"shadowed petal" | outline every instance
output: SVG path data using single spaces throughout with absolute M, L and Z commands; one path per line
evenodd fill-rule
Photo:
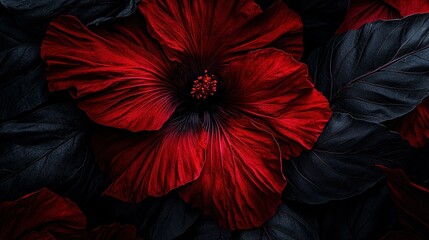
M 411 146 L 418 148 L 423 147 L 429 145 L 429 98 L 426 99 L 412 111 L 406 115 L 397 122 L 396 129 L 401 135 L 405 139 L 409 142 Z
M 429 1 L 425 0 L 409 0 L 405 1 L 401 0 L 350 0 L 350 6 L 344 21 L 337 31 L 337 33 L 341 33 L 345 32 L 349 30 L 356 29 L 360 28 L 362 25 L 380 20 L 387 20 L 399 18 L 408 16 L 414 14 L 421 13 L 425 13 L 429 12 Z
M 227 105 L 232 107 L 266 126 L 279 142 L 282 149 L 283 158 L 287 159 L 298 156 L 300 152 L 313 146 L 330 117 L 331 113 L 327 100 L 321 93 L 317 91 L 309 80 L 308 71 L 306 65 L 293 59 L 291 55 L 275 49 L 267 49 L 251 52 L 244 56 L 235 60 L 228 65 L 224 74 Z
M 176 1 L 164 0 L 148 0 L 141 3 L 138 7 L 147 20 L 151 35 L 159 41 L 169 58 L 186 64 L 190 64 L 190 68 L 198 70 L 205 69 L 224 63 L 245 52 L 272 45 L 294 54 L 298 58 L 302 55 L 302 24 L 299 16 L 291 10 L 283 3 L 278 1 L 264 13 L 254 1 L 243 0 L 217 1 L 195 0 Z
M 429 11 L 429 1 L 425 0 L 410 0 L 406 1 L 398 0 L 382 0 L 393 7 L 398 10 L 401 16 L 404 17 L 414 14 L 424 13 L 428 13 Z
M 206 162 L 199 178 L 193 182 L 178 190 L 183 199 L 198 208 L 202 209 L 205 214 L 209 214 L 219 221 L 220 225 L 232 229 L 244 229 L 259 226 L 275 214 L 277 207 L 281 204 L 280 196 L 286 182 L 281 172 L 281 158 L 277 144 L 270 134 L 260 129 L 247 118 L 232 118 L 221 120 L 217 127 L 209 131 L 209 141 L 206 152 Z
M 181 186 L 194 180 L 199 176 L 204 163 L 204 153 L 207 143 L 207 134 L 199 125 L 197 116 L 193 116 L 188 119 L 182 120 L 172 119 L 160 130 L 155 132 L 133 133 L 122 131 L 118 131 L 111 133 L 107 130 L 101 132 L 94 142 L 97 160 L 100 164 L 102 169 L 108 173 L 113 182 L 104 193 L 124 201 L 133 202 L 138 202 L 149 196 L 162 196 L 173 189 Z
M 71 16 L 63 16 L 54 20 L 51 24 L 42 45 L 42 56 L 47 63 L 47 77 L 50 90 L 53 91 L 69 89 L 81 109 L 87 113 L 91 119 L 100 124 L 117 128 L 124 128 L 132 131 L 153 130 L 159 129 L 170 117 L 179 103 L 174 95 L 175 87 L 178 83 L 172 79 L 172 66 L 155 43 L 147 37 L 144 31 L 144 20 L 138 16 L 118 22 L 114 26 L 99 29 L 95 32 L 88 29 L 76 18 Z
M 403 170 L 399 169 L 392 169 L 379 165 L 379 166 L 383 171 L 387 179 L 387 184 L 391 192 L 392 197 L 398 210 L 399 218 L 398 222 L 402 228 L 408 232 L 413 233 L 422 237 L 428 236 L 429 232 L 429 189 L 425 186 L 412 182 L 407 176 Z
M 86 220 L 84 215 L 79 209 L 76 204 L 65 198 L 59 196 L 47 189 L 44 189 L 25 196 L 13 202 L 6 202 L 0 203 L 0 239 L 20 239 L 20 237 L 27 239 L 56 239 L 55 236 L 62 236 L 66 235 L 78 239 L 85 239 L 86 233 Z

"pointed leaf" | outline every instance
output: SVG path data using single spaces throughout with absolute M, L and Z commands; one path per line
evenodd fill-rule
M 409 158 L 411 154 L 410 148 L 407 142 L 401 139 L 399 135 L 378 124 L 371 123 L 354 119 L 347 114 L 341 113 L 334 113 L 320 137 L 312 150 L 304 152 L 300 157 L 284 162 L 283 170 L 289 182 L 283 194 L 284 198 L 295 199 L 307 203 L 323 203 L 328 201 L 348 198 L 358 194 L 373 186 L 384 176 L 374 165 L 383 164 L 395 166 Z
M 381 21 L 365 25 L 361 28 L 333 38 L 325 48 L 319 49 L 310 55 L 307 61 L 317 89 L 323 92 L 330 102 L 333 110 L 350 113 L 353 117 L 379 123 L 399 117 L 409 112 L 419 104 L 429 93 L 429 14 L 415 15 L 401 20 Z

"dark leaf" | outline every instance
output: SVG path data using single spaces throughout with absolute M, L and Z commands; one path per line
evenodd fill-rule
M 312 215 L 305 208 L 290 207 L 282 203 L 279 207 L 276 214 L 261 227 L 256 229 L 242 231 L 239 235 L 239 239 L 244 240 L 265 240 L 280 239 L 284 240 L 307 239 L 315 240 L 319 239 L 319 231 L 316 217 Z
M 418 184 L 425 185 L 428 189 L 429 187 L 429 163 L 428 159 L 429 153 L 429 147 L 425 147 L 425 148 L 418 149 L 414 149 L 415 153 L 416 153 L 414 158 L 410 158 L 407 162 L 405 166 L 401 167 L 409 176 L 411 176 L 413 181 Z
M 88 125 L 86 115 L 72 104 L 57 104 L 44 107 L 17 120 L 8 121 L 0 124 L 0 200 L 11 200 L 44 187 L 48 187 L 64 195 L 81 204 L 86 203 L 95 194 L 102 181 L 100 173 L 95 163 L 89 142 L 87 129 Z
M 429 14 L 416 15 L 400 20 L 373 23 L 365 25 L 361 28 L 333 38 L 325 48 L 319 49 L 310 55 L 307 62 L 316 86 L 329 100 L 333 110 L 350 113 L 353 117 L 379 123 L 399 117 L 409 112 L 419 104 L 429 93 Z
M 283 0 L 290 8 L 299 13 L 302 19 L 304 27 L 304 47 L 306 54 L 328 42 L 330 38 L 334 36 L 335 32 L 342 22 L 347 12 L 348 8 L 349 0 Z
M 33 40 L 34 37 L 20 30 L 11 17 L 7 15 L 5 10 L 0 5 L 0 98 L 0 121 L 14 117 L 19 114 L 30 110 L 47 100 L 47 95 L 48 91 L 46 82 L 44 78 L 44 73 L 42 61 L 40 58 L 40 47 L 39 42 Z
M 206 217 L 200 217 L 192 227 L 183 235 L 175 240 L 186 240 L 190 239 L 197 240 L 228 240 L 233 239 L 231 232 L 225 229 L 220 227 L 213 219 Z
M 303 152 L 300 157 L 284 162 L 283 170 L 289 182 L 283 194 L 285 198 L 293 199 L 308 203 L 322 203 L 332 200 L 339 200 L 354 196 L 368 189 L 382 179 L 383 175 L 374 165 L 379 164 L 394 166 L 409 159 L 411 155 L 410 147 L 399 135 L 378 124 L 353 119 L 350 115 L 342 113 L 334 113 L 312 150 Z
M 96 25 L 106 21 L 114 20 L 115 18 L 126 17 L 132 14 L 137 9 L 136 5 L 141 0 L 78 0 L 76 1 L 60 0 L 53 1 L 49 0 L 40 0 L 36 1 L 30 0 L 23 0 L 19 1 L 11 0 L 0 0 L 0 3 L 4 5 L 14 16 L 18 24 L 23 27 L 34 32 L 43 32 L 51 19 L 60 14 L 70 14 L 79 17 L 81 20 L 89 25 Z
M 384 181 L 378 184 L 364 193 L 350 199 L 339 201 L 332 201 L 325 206 L 325 213 L 321 219 L 320 223 L 321 235 L 321 239 L 332 240 L 376 239 L 380 239 L 392 226 L 395 222 L 396 215 L 393 202 L 390 197 L 389 190 Z
M 149 224 L 148 231 L 148 238 L 144 239 L 163 240 L 168 240 L 173 239 L 181 235 L 195 222 L 199 215 L 198 211 L 193 209 L 190 205 L 186 204 L 180 197 L 175 194 L 170 194 L 164 201 L 161 206 L 160 211 L 157 215 L 155 219 Z
M 151 197 L 146 199 L 138 204 L 123 202 L 113 198 L 105 197 L 99 200 L 90 211 L 88 215 L 90 216 L 89 221 L 90 225 L 108 224 L 116 222 L 139 226 L 138 233 L 146 239 L 173 239 L 183 234 L 195 221 L 199 217 L 199 212 L 184 202 L 177 194 L 173 192 L 164 197 L 157 198 Z

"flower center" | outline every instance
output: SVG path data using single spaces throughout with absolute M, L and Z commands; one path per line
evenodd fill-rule
M 193 84 L 191 92 L 192 97 L 198 100 L 206 100 L 209 96 L 213 96 L 215 93 L 217 89 L 217 81 L 218 80 L 214 79 L 214 75 L 209 76 L 207 72 L 207 70 L 203 71 L 205 72 L 204 76 L 198 76 L 198 78 L 197 79 L 193 81 Z

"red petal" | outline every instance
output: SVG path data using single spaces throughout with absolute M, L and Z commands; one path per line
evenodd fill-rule
M 49 28 L 42 45 L 42 56 L 48 62 L 47 75 L 50 91 L 70 89 L 71 94 L 77 101 L 80 107 L 97 123 L 118 128 L 125 128 L 132 131 L 151 130 L 157 130 L 169 119 L 178 104 L 174 95 L 174 83 L 169 79 L 172 67 L 164 57 L 158 46 L 146 36 L 143 25 L 144 20 L 137 17 L 120 22 L 109 28 L 100 29 L 96 32 L 89 31 L 77 18 L 70 16 L 62 16 L 53 21 Z
M 398 119 L 397 126 L 396 124 L 396 129 L 401 135 L 404 139 L 408 140 L 411 146 L 418 148 L 423 147 L 429 145 L 429 98 L 427 98 L 411 112 L 406 115 L 402 118 Z
M 47 239 L 51 236 L 69 235 L 77 238 L 86 236 L 86 221 L 85 217 L 76 204 L 65 198 L 59 196 L 45 189 L 39 191 L 25 196 L 13 202 L 6 202 L 0 203 L 0 239 L 17 239 L 24 236 L 29 238 L 28 234 L 33 231 L 40 232 L 29 235 L 36 236 L 40 236 L 40 239 Z
M 269 131 L 276 137 L 282 148 L 283 157 L 287 159 L 299 155 L 302 150 L 311 148 L 323 130 L 331 114 L 328 101 L 321 93 L 317 91 L 309 80 L 308 71 L 306 65 L 297 61 L 290 55 L 275 49 L 266 49 L 248 53 L 248 54 L 231 62 L 226 69 L 224 78 L 227 84 L 225 92 L 229 92 L 227 105 L 235 107 L 251 118 L 260 122 L 269 127 Z
M 135 226 L 131 225 L 123 225 L 115 223 L 110 225 L 105 225 L 98 227 L 92 231 L 91 238 L 91 240 L 135 240 L 139 239 L 137 236 L 137 231 Z
M 244 52 L 258 49 L 270 45 L 289 52 L 300 58 L 302 51 L 302 24 L 299 16 L 291 10 L 282 2 L 278 1 L 266 11 L 262 12 L 258 5 L 252 1 L 246 0 L 222 0 L 218 1 L 196 0 L 175 1 L 167 0 L 146 0 L 139 5 L 140 10 L 147 19 L 150 32 L 161 44 L 169 58 L 187 64 L 190 60 L 196 63 L 196 68 L 200 70 L 224 63 Z
M 277 208 L 281 202 L 281 193 L 286 184 L 281 171 L 281 158 L 277 144 L 271 135 L 259 129 L 246 118 L 229 118 L 210 133 L 210 139 L 206 154 L 206 162 L 200 177 L 190 184 L 178 190 L 183 199 L 198 208 L 203 209 L 204 213 L 215 217 L 221 225 L 233 229 L 241 229 L 259 226 L 275 214 Z
M 409 16 L 409 15 L 421 13 L 425 13 L 429 12 L 429 1 L 427 0 L 409 0 L 405 1 L 401 0 L 382 0 L 385 2 L 389 4 L 399 11 L 400 15 L 403 17 Z
M 369 23 L 379 20 L 387 20 L 396 18 L 400 18 L 401 16 L 397 10 L 391 6 L 380 0 L 351 0 L 348 12 L 341 26 L 338 28 L 337 33 L 342 33 L 354 29 L 358 29 L 363 25 Z
M 400 216 L 399 221 L 402 226 L 410 232 L 419 232 L 420 228 L 429 233 L 429 189 L 425 187 L 412 182 L 401 169 L 392 169 L 382 166 L 378 166 L 383 170 L 387 178 L 387 183 L 396 206 L 398 207 Z
M 173 189 L 181 186 L 194 180 L 199 176 L 204 163 L 203 155 L 207 144 L 207 138 L 206 133 L 199 125 L 197 116 L 196 119 L 188 121 L 178 121 L 174 119 L 166 123 L 164 127 L 160 130 L 155 132 L 133 133 L 128 132 L 102 133 L 95 143 L 96 147 L 95 151 L 97 158 L 104 170 L 108 172 L 113 182 L 104 193 L 124 201 L 138 202 L 149 196 L 162 196 Z
M 342 24 L 337 31 L 337 33 L 342 33 L 352 29 L 356 29 L 360 28 L 363 24 L 374 22 L 378 20 L 387 20 L 404 17 L 414 14 L 420 13 L 424 13 L 429 12 L 429 4 L 428 0 L 406 0 L 408 1 L 400 0 L 351 0 L 349 9 L 345 19 Z

